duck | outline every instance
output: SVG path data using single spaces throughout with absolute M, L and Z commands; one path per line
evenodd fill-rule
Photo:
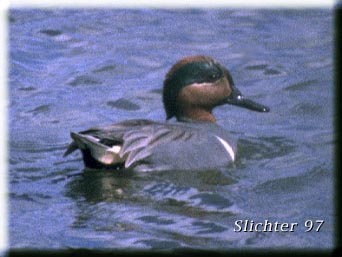
M 202 55 L 184 57 L 175 63 L 167 73 L 163 85 L 162 99 L 166 115 L 166 122 L 142 119 L 127 120 L 101 127 L 94 127 L 77 133 L 71 132 L 72 141 L 67 148 L 64 157 L 77 150 L 81 151 L 85 168 L 92 169 L 132 170 L 139 172 L 170 170 L 201 170 L 213 169 L 228 165 L 236 160 L 237 145 L 227 130 L 217 124 L 213 111 L 216 106 L 231 105 L 242 107 L 253 111 L 265 113 L 271 111 L 268 107 L 244 97 L 236 87 L 231 74 L 226 67 L 210 57 Z

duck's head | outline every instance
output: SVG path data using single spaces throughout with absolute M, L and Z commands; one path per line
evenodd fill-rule
M 216 122 L 212 112 L 214 107 L 225 104 L 230 104 L 246 108 L 254 111 L 263 112 L 269 112 L 269 108 L 253 101 L 245 98 L 235 86 L 232 77 L 227 69 L 210 57 L 202 56 L 191 56 L 183 59 L 174 64 L 166 76 L 163 89 L 163 101 L 167 117 L 169 119 L 175 116 L 179 120 L 184 120 L 205 121 Z

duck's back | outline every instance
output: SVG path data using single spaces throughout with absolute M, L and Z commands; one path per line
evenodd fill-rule
M 229 137 L 228 133 L 216 124 L 205 122 L 176 122 L 160 123 L 147 120 L 130 120 L 104 127 L 90 129 L 77 134 L 73 133 L 74 142 L 69 146 L 66 155 L 77 149 L 81 149 L 86 166 L 91 167 L 111 166 L 120 165 L 125 168 L 129 168 L 138 171 L 173 170 L 194 170 L 211 168 L 226 165 L 232 160 L 234 160 L 236 147 Z

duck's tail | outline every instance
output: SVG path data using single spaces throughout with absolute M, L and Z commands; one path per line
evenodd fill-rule
M 71 143 L 69 145 L 66 151 L 63 156 L 64 157 L 65 157 L 73 152 L 78 149 L 83 150 L 85 149 L 85 145 L 81 139 L 85 137 L 77 133 L 71 132 L 70 135 L 71 137 L 74 141 Z
M 89 135 L 80 134 L 71 132 L 71 136 L 74 141 L 70 144 L 64 155 L 65 156 L 71 153 L 77 149 L 79 149 L 83 152 L 89 152 L 92 158 L 98 162 L 103 165 L 114 165 L 118 163 L 121 163 L 125 161 L 125 157 L 120 157 L 121 145 L 117 145 L 109 146 L 101 143 L 99 139 L 93 136 Z
M 63 157 L 65 157 L 73 152 L 78 149 L 78 148 L 77 144 L 73 141 L 74 142 L 70 143 L 67 149 L 63 155 Z

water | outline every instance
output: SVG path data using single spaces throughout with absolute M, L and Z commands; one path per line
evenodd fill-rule
M 310 248 L 328 249 L 333 247 L 334 218 L 333 191 L 333 151 L 334 143 L 333 120 L 333 16 L 330 10 L 191 10 L 51 9 L 42 10 L 18 9 L 9 11 L 9 155 L 9 236 L 11 248 L 63 249 L 68 248 L 162 249 L 187 248 L 225 249 L 273 248 L 277 249 Z M 70 140 L 69 132 L 128 119 L 141 118 L 164 120 L 165 116 L 161 101 L 161 87 L 165 74 L 172 64 L 183 56 L 202 54 L 211 56 L 229 68 L 239 89 L 247 96 L 270 107 L 271 113 L 261 114 L 230 106 L 218 107 L 215 112 L 218 122 L 239 139 L 239 155 L 235 164 L 221 169 L 196 172 L 173 171 L 148 174 L 116 174 L 107 171 L 91 172 L 84 171 L 80 153 L 67 158 L 61 158 Z M 234 232 L 236 220 L 263 222 L 267 219 L 272 222 L 299 223 L 294 232 Z M 304 223 L 308 220 L 325 220 L 320 231 L 305 232 Z

